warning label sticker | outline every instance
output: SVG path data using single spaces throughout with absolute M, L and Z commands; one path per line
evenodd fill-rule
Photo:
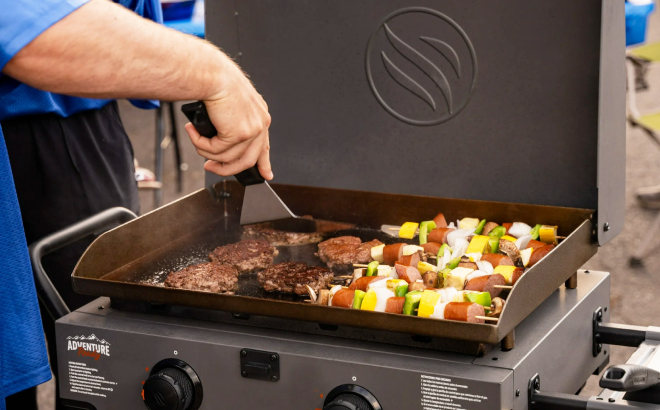
M 78 362 L 68 361 L 68 372 L 70 392 L 102 397 L 106 397 L 109 393 L 113 392 L 115 387 L 119 383 L 108 380 L 104 377 L 99 375 L 97 368 L 91 367 L 84 363 Z
M 450 378 L 426 375 L 421 375 L 421 404 L 423 410 L 442 410 L 477 409 L 487 405 L 488 398 L 484 392 L 470 391 L 469 386 L 461 382 L 455 382 Z

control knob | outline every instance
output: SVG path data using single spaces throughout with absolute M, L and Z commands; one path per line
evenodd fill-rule
M 191 367 L 181 360 L 175 359 L 167 359 L 160 362 L 154 366 L 148 378 L 144 383 L 142 393 L 145 405 L 150 410 L 194 410 L 198 409 L 201 403 L 203 393 L 200 379 Z
M 373 395 L 367 390 L 360 386 L 354 385 L 342 385 L 332 390 L 326 397 L 325 404 L 322 410 L 382 410 L 381 406 Z

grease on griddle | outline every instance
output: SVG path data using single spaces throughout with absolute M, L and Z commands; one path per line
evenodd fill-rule
M 209 253 L 218 246 L 239 242 L 242 234 L 242 229 L 227 231 L 205 230 L 203 235 L 197 235 L 192 241 L 188 238 L 184 238 L 145 256 L 131 264 L 122 267 L 103 277 L 104 280 L 134 283 L 145 285 L 164 287 L 163 283 L 170 272 L 180 270 L 188 266 L 207 262 Z M 295 302 L 302 302 L 309 297 L 277 292 L 266 292 L 259 284 L 256 273 L 240 275 L 237 289 L 235 295 L 265 299 Z M 318 244 L 307 244 L 292 246 L 277 246 L 279 253 L 272 263 L 291 262 L 301 262 L 313 266 L 325 266 L 315 254 L 318 248 Z M 343 236 L 356 236 L 365 241 L 377 239 L 384 243 L 389 244 L 399 242 L 407 242 L 376 229 L 356 228 L 329 233 L 328 238 Z M 335 271 L 336 276 L 342 273 Z M 174 292 L 178 289 L 170 289 Z

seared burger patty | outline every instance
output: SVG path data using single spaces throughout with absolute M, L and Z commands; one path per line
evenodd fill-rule
M 285 262 L 270 266 L 264 270 L 258 273 L 258 280 L 262 287 L 267 291 L 276 291 L 288 293 L 295 293 L 301 295 L 309 293 L 305 285 L 309 286 L 318 293 L 320 289 L 324 289 L 332 280 L 334 276 L 333 272 L 329 269 L 323 267 L 311 266 L 303 263 L 291 262 Z
M 318 243 L 323 239 L 324 233 L 320 232 L 306 233 L 300 233 L 280 231 L 257 225 L 250 226 L 245 226 L 243 237 L 245 239 L 251 238 L 258 239 L 262 239 L 267 241 L 274 246 L 285 246 Z
M 247 239 L 233 244 L 221 246 L 217 248 L 209 254 L 209 259 L 213 262 L 218 262 L 235 267 L 239 273 L 248 273 L 257 270 L 265 269 L 273 263 L 274 258 L 278 255 L 278 251 L 268 241 L 257 239 Z
M 189 266 L 179 271 L 170 273 L 163 284 L 168 287 L 217 293 L 232 291 L 236 290 L 238 279 L 238 271 L 234 267 L 213 262 Z
M 364 264 L 372 261 L 371 254 L 371 248 L 382 244 L 382 242 L 375 240 L 362 243 L 360 238 L 351 236 L 336 237 L 320 243 L 319 242 L 317 255 L 329 268 L 334 268 L 351 269 L 353 264 Z

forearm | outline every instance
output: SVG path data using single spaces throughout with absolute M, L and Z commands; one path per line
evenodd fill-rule
M 226 89 L 222 73 L 238 69 L 225 54 L 209 43 L 164 27 L 140 17 L 126 9 L 107 0 L 92 0 L 44 32 L 18 53 L 1 72 L 36 88 L 56 93 L 93 98 L 136 98 L 170 100 L 209 99 Z

